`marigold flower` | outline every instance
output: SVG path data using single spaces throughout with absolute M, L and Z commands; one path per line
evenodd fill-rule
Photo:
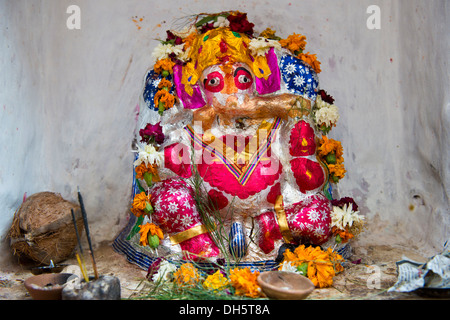
M 338 163 L 336 164 L 328 164 L 328 168 L 331 174 L 335 177 L 339 179 L 342 179 L 345 175 L 346 171 L 344 166 L 342 163 Z
M 307 42 L 306 43 L 306 38 L 304 35 L 293 33 L 293 34 L 288 36 L 288 38 L 279 40 L 280 45 L 285 48 L 289 49 L 292 53 L 297 54 L 297 52 L 304 50 Z
M 173 66 L 176 64 L 170 60 L 172 59 L 167 58 L 165 59 L 161 59 L 156 62 L 154 66 L 154 72 L 158 74 L 163 73 L 161 72 L 165 71 L 171 74 L 173 73 Z
M 167 109 L 172 108 L 175 102 L 175 97 L 166 90 L 160 90 L 155 94 L 154 99 L 155 106 L 159 106 L 159 102 L 161 102 L 164 104 L 164 108 Z
M 266 28 L 262 33 L 261 31 L 260 37 L 263 37 L 269 39 L 274 39 L 279 40 L 280 38 L 275 35 L 276 31 L 269 28 Z
M 144 174 L 148 172 L 149 173 L 153 176 L 153 181 L 157 182 L 160 181 L 158 173 L 156 167 L 150 164 L 146 165 L 143 161 L 139 166 L 135 167 L 136 177 L 136 179 L 142 179 L 144 178 Z
M 245 296 L 253 298 L 261 297 L 265 296 L 257 282 L 257 278 L 259 274 L 259 271 L 252 272 L 249 268 L 236 268 L 232 270 L 229 277 L 231 284 L 235 289 L 235 295 Z
M 339 236 L 340 240 L 341 243 L 345 243 L 347 242 L 355 236 L 347 230 L 342 230 L 335 227 L 332 227 L 332 234 L 335 236 Z
M 162 89 L 162 88 L 166 87 L 170 89 L 172 86 L 172 82 L 164 78 L 162 78 L 160 82 L 158 84 L 158 88 Z
M 320 73 L 321 71 L 320 66 L 321 62 L 317 60 L 316 54 L 310 54 L 309 52 L 305 54 L 304 53 L 300 53 L 298 56 L 298 58 L 302 60 L 306 63 L 311 66 L 316 73 Z
M 323 251 L 320 247 L 305 247 L 305 245 L 301 245 L 292 252 L 291 250 L 287 249 L 284 254 L 284 258 L 283 262 L 286 261 L 290 262 L 292 266 L 299 266 L 304 263 L 308 263 L 307 276 L 313 283 L 316 287 L 323 288 L 331 286 L 333 282 L 333 278 L 337 272 L 342 271 L 343 267 L 340 263 L 343 257 L 335 253 L 329 247 L 327 251 Z
M 318 149 L 319 153 L 319 156 L 324 157 L 330 153 L 334 153 L 337 159 L 338 164 L 340 162 L 339 158 L 343 161 L 342 157 L 343 155 L 343 149 L 340 141 L 334 140 L 335 139 L 330 139 L 326 136 L 322 136 L 322 138 L 320 141 L 320 145 Z
M 203 283 L 203 287 L 210 290 L 221 290 L 225 288 L 229 285 L 230 281 L 219 271 L 221 270 L 217 270 L 214 274 L 208 276 Z
M 140 243 L 138 243 L 142 246 L 147 246 L 149 245 L 148 240 L 149 233 L 151 235 L 155 235 L 161 240 L 164 238 L 163 233 L 160 227 L 152 223 L 147 223 L 143 225 L 139 225 L 140 229 L 139 231 L 140 237 Z
M 180 286 L 190 285 L 194 285 L 199 282 L 200 279 L 200 275 L 196 267 L 191 263 L 186 263 L 182 265 L 181 265 L 179 269 L 173 274 L 175 283 L 176 283 Z
M 147 214 L 146 210 L 150 204 L 151 207 L 150 201 L 151 195 L 151 194 L 147 195 L 144 191 L 140 193 L 135 195 L 133 201 L 131 210 L 133 214 L 139 217 Z

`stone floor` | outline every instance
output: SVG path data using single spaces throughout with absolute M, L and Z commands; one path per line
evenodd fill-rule
M 401 260 L 403 256 L 423 262 L 428 259 L 415 252 L 386 246 L 353 247 L 353 255 L 348 261 L 360 262 L 357 264 L 350 262 L 345 266 L 345 271 L 335 276 L 333 286 L 325 289 L 315 289 L 307 299 L 315 299 L 349 300 L 353 299 L 374 300 L 394 300 L 427 299 L 412 293 L 395 293 L 386 291 L 397 281 L 397 272 L 395 262 Z M 110 244 L 103 244 L 96 249 L 95 256 L 98 268 L 98 273 L 102 275 L 114 275 L 120 279 L 122 300 L 142 295 L 142 281 L 146 275 L 146 271 L 128 262 L 124 256 L 114 251 Z M 23 265 L 14 264 L 0 271 L 0 300 L 28 300 L 32 299 L 25 288 L 23 282 L 32 275 L 29 268 Z M 64 262 L 70 265 L 65 269 L 72 270 L 79 270 L 75 257 Z M 89 262 L 87 268 L 93 273 Z

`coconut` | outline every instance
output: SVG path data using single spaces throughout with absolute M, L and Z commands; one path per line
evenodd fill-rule
M 28 197 L 22 204 L 15 213 L 12 225 L 8 234 L 10 241 L 10 245 L 14 255 L 19 257 L 19 261 L 23 258 L 30 259 L 43 265 L 49 265 L 51 261 L 58 263 L 70 257 L 74 250 L 77 244 L 77 237 L 72 218 L 71 209 L 73 209 L 78 230 L 80 235 L 83 229 L 83 221 L 80 208 L 77 204 L 72 203 L 62 198 L 60 194 L 49 192 L 40 192 Z

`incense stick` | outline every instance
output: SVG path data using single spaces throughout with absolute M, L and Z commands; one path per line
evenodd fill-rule
M 87 238 L 91 255 L 93 265 L 94 269 L 95 279 L 98 279 L 98 273 L 96 264 L 92 247 L 88 223 L 87 216 L 82 197 L 80 192 L 80 188 L 78 186 L 78 197 L 81 209 L 82 214 Z
M 74 226 L 77 238 L 79 249 L 79 250 L 81 254 L 81 259 L 77 252 L 76 256 L 77 260 L 77 261 L 79 265 L 81 272 L 86 282 L 89 282 L 89 279 L 88 279 L 83 256 L 83 251 L 81 241 L 78 230 L 77 226 L 76 221 L 75 215 L 73 209 L 71 209 L 71 212 Z

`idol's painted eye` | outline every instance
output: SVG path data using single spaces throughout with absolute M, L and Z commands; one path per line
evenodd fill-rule
M 204 85 L 205 89 L 211 92 L 219 92 L 223 89 L 224 85 L 224 81 L 223 77 L 221 73 L 216 71 L 209 74 L 208 74 L 207 78 L 204 79 Z
M 253 79 L 252 76 L 248 70 L 242 67 L 240 67 L 235 70 L 234 77 L 234 81 L 237 88 L 241 90 L 245 90 L 249 88 L 250 88 L 253 83 Z

